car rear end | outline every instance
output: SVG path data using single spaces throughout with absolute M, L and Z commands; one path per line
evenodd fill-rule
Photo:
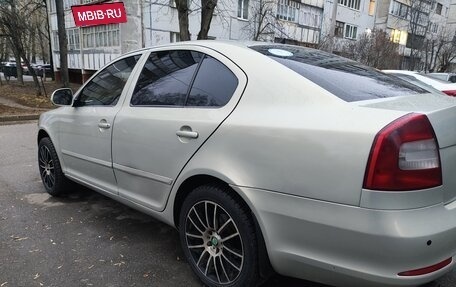
M 330 181 L 336 181 L 338 186 L 333 189 L 331 198 L 322 196 L 332 193 L 325 188 L 314 194 L 306 182 L 299 188 L 298 181 L 313 180 L 306 174 L 314 171 L 303 168 L 302 176 L 293 182 L 293 188 L 287 189 L 291 184 L 261 186 L 247 181 L 236 188 L 252 202 L 265 239 L 272 265 L 279 273 L 340 286 L 414 286 L 437 279 L 452 268 L 456 251 L 456 138 L 456 100 L 439 94 L 435 94 L 370 68 L 319 51 L 301 53 L 301 48 L 283 45 L 258 45 L 251 48 L 270 57 L 340 98 L 343 102 L 337 112 L 330 107 L 319 111 L 322 124 L 314 128 L 302 119 L 303 132 L 293 126 L 293 143 L 301 142 L 301 147 L 308 160 L 302 158 L 301 166 L 305 167 L 314 155 L 305 152 L 309 139 L 325 165 L 316 162 L 312 164 L 322 186 L 331 186 Z M 346 169 L 353 169 L 350 160 L 360 160 L 364 167 L 358 190 L 344 190 L 355 177 L 341 177 L 332 169 L 343 156 L 337 153 L 345 153 Z M 261 132 L 257 126 L 255 133 L 281 135 L 281 142 L 293 157 L 288 159 L 288 166 L 300 168 L 293 163 L 301 158 L 300 152 L 286 142 L 286 133 L 272 130 Z M 368 153 L 354 141 L 350 151 L 345 139 L 357 133 L 360 141 L 369 142 Z M 339 139 L 332 143 L 331 128 L 346 123 L 346 134 L 338 130 Z M 240 132 L 242 123 L 235 111 L 229 120 Z M 357 203 L 344 201 L 344 194 L 355 194 L 359 195 Z M 303 105 L 300 118 L 306 118 L 312 110 Z M 262 150 L 272 145 L 272 137 L 262 145 Z M 346 119 L 358 114 L 361 123 Z M 283 174 L 282 179 L 288 179 L 287 173 L 299 173 L 295 170 Z M 371 126 L 371 132 L 357 127 Z M 276 118 L 272 125 L 278 125 L 282 119 Z M 281 165 L 278 157 L 273 161 L 275 165 Z M 293 117 L 293 109 L 284 117 Z M 344 168 L 340 168 L 340 174 L 348 174 Z M 326 134 L 326 141 L 317 137 Z M 240 139 L 239 146 L 248 146 Z M 281 105 L 278 101 L 275 110 L 279 110 Z M 249 150 L 251 156 L 258 152 Z M 327 123 L 336 118 L 338 122 Z M 278 146 L 273 148 L 280 154 Z

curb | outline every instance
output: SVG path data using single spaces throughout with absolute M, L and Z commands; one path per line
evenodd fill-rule
M 14 115 L 0 116 L 0 122 L 21 121 L 24 121 L 35 120 L 39 119 L 40 114 L 24 114 L 22 115 Z

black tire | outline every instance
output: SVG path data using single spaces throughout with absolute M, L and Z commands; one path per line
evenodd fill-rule
M 186 258 L 192 269 L 206 286 L 228 287 L 254 286 L 258 285 L 258 254 L 257 237 L 255 233 L 255 227 L 250 212 L 231 195 L 228 188 L 220 185 L 206 185 L 195 188 L 185 199 L 182 206 L 179 221 L 180 240 Z M 204 247 L 195 247 L 200 245 Z
M 40 140 L 38 147 L 38 164 L 41 178 L 44 186 L 46 190 L 50 195 L 54 196 L 58 196 L 63 194 L 70 188 L 71 184 L 69 180 L 65 176 L 62 171 L 60 163 L 55 149 L 50 138 L 46 137 Z

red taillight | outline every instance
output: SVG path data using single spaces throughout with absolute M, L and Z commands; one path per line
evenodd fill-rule
M 442 177 L 438 146 L 434 131 L 428 119 L 425 115 L 412 113 L 398 119 L 386 126 L 376 136 L 370 154 L 366 170 L 364 181 L 363 188 L 373 190 L 400 191 L 415 190 L 429 188 L 438 186 L 442 184 Z
M 428 274 L 434 272 L 443 268 L 450 264 L 452 262 L 452 258 L 448 258 L 448 259 L 434 265 L 418 269 L 407 271 L 401 272 L 397 274 L 400 276 L 416 276 Z
M 456 97 L 456 90 L 448 90 L 444 91 L 441 91 L 444 93 L 450 96 Z

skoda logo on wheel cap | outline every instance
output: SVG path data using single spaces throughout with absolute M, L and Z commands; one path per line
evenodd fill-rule
M 212 237 L 211 240 L 211 241 L 212 246 L 217 246 L 219 242 L 217 238 L 216 237 Z

